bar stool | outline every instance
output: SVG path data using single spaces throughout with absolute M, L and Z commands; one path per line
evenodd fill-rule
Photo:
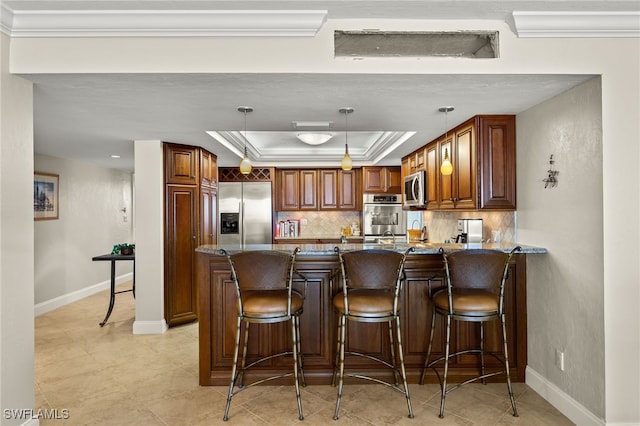
M 229 255 L 226 251 L 221 250 L 222 254 L 227 255 L 231 270 L 231 277 L 235 284 L 237 297 L 238 311 L 235 347 L 231 379 L 223 420 L 227 421 L 231 402 L 234 395 L 253 386 L 272 380 L 293 375 L 299 416 L 300 421 L 304 419 L 300 395 L 300 382 L 305 387 L 302 356 L 300 350 L 300 316 L 303 311 L 303 304 L 306 293 L 307 283 L 304 279 L 304 288 L 302 292 L 293 288 L 295 257 L 300 249 L 296 248 L 291 254 L 279 251 L 245 251 Z M 250 323 L 278 323 L 291 321 L 292 350 L 264 356 L 246 365 L 249 328 Z M 247 385 L 243 384 L 244 374 L 249 368 L 278 356 L 293 356 L 293 372 L 268 377 Z M 242 357 L 238 366 L 241 338 L 245 324 Z M 234 391 L 235 385 L 239 388 Z
M 427 355 L 419 384 L 424 383 L 427 368 L 433 369 L 437 376 L 441 387 L 441 400 L 439 417 L 443 419 L 446 395 L 463 385 L 479 380 L 486 384 L 485 378 L 506 373 L 507 386 L 514 417 L 518 417 L 510 376 L 504 306 L 504 290 L 510 260 L 514 253 L 522 249 L 518 246 L 508 253 L 495 250 L 465 250 L 447 253 L 440 249 L 444 259 L 446 278 L 446 287 L 432 294 L 429 286 L 429 294 L 432 304 L 432 322 Z M 480 358 L 480 375 L 447 388 L 447 377 L 450 358 L 469 353 L 479 354 Z M 480 322 L 480 347 L 476 349 L 464 349 L 450 354 L 451 321 Z M 502 329 L 503 355 L 484 351 L 484 322 L 500 320 Z M 436 314 L 446 317 L 446 332 L 445 355 L 430 362 L 435 325 Z M 484 355 L 491 355 L 503 365 L 503 370 L 486 373 L 485 368 Z M 442 377 L 435 366 L 443 361 L 445 363 Z
M 336 247 L 339 256 L 342 278 L 342 291 L 333 297 L 333 304 L 339 315 L 337 350 L 332 385 L 336 385 L 336 376 L 339 378 L 334 420 L 338 420 L 344 380 L 344 376 L 354 377 L 373 381 L 391 388 L 405 395 L 409 413 L 408 418 L 414 418 L 406 378 L 401 337 L 399 307 L 399 299 L 403 278 L 404 265 L 407 255 L 413 248 L 408 249 L 404 254 L 388 250 L 361 250 L 343 253 Z M 347 321 L 366 322 L 388 322 L 391 362 L 371 355 L 352 351 L 345 351 Z M 345 354 L 359 356 L 381 363 L 390 368 L 394 375 L 394 383 L 390 383 L 377 378 L 355 373 L 345 373 Z M 402 381 L 402 385 L 398 385 L 398 375 Z

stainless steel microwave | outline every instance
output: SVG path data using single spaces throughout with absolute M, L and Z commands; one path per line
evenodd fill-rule
M 404 206 L 417 207 L 425 207 L 425 201 L 426 175 L 424 171 L 420 171 L 415 173 L 405 176 L 404 181 Z

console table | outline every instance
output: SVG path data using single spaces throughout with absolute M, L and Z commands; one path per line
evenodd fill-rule
M 135 254 L 128 255 L 114 254 L 106 254 L 104 255 L 96 256 L 92 258 L 92 261 L 110 261 L 111 263 L 110 299 L 108 310 L 104 320 L 99 324 L 102 328 L 107 323 L 108 319 L 112 312 L 115 302 L 115 295 L 121 293 L 128 292 L 132 292 L 135 299 Z M 133 261 L 133 287 L 130 289 L 115 292 L 116 263 L 118 261 Z

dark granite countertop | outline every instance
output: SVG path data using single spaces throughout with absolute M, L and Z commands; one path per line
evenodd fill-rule
M 204 245 L 197 248 L 196 252 L 215 254 L 219 254 L 219 249 L 224 249 L 229 252 L 233 252 L 249 250 L 275 250 L 292 252 L 296 247 L 300 247 L 299 255 L 326 255 L 335 254 L 334 250 L 336 246 L 345 251 L 365 249 L 386 249 L 403 252 L 410 247 L 414 248 L 414 254 L 437 254 L 441 247 L 447 251 L 454 251 L 468 249 L 495 249 L 508 252 L 516 245 L 507 243 L 499 244 L 475 243 L 464 244 L 422 243 L 372 244 L 353 243 L 349 242 L 345 244 L 263 244 L 243 245 L 227 245 L 223 246 L 213 245 Z M 526 245 L 522 244 L 517 244 L 522 247 L 521 253 L 528 254 L 542 254 L 547 253 L 546 248 Z

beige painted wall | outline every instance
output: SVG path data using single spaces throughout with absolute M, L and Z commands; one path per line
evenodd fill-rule
M 33 304 L 34 291 L 33 214 L 33 88 L 30 82 L 9 74 L 9 39 L 2 33 L 0 44 L 0 194 L 0 402 L 3 415 L 1 425 L 13 425 L 25 423 L 29 418 L 4 418 L 4 408 L 34 408 L 34 329 Z
M 548 255 L 528 256 L 528 275 L 534 279 L 527 289 L 528 319 L 528 366 L 564 391 L 600 418 L 605 418 L 605 370 L 603 264 L 603 234 L 601 81 L 598 77 L 517 115 L 518 210 L 517 214 L 518 236 L 520 240 L 545 246 L 549 251 Z M 558 187 L 545 189 L 542 181 L 546 176 L 550 154 L 553 154 L 559 181 Z M 561 371 L 555 364 L 555 349 L 565 352 L 565 371 Z
M 98 255 L 110 253 L 113 245 L 126 242 L 133 242 L 132 229 L 132 175 L 127 172 L 96 166 L 92 164 L 42 155 L 35 155 L 35 171 L 59 174 L 59 220 L 34 221 L 35 277 L 35 303 L 37 304 L 78 291 L 90 286 L 102 283 L 106 284 L 110 279 L 110 262 L 93 262 L 91 258 Z M 132 262 L 117 262 L 117 275 L 132 273 Z M 124 207 L 128 212 L 121 212 Z

